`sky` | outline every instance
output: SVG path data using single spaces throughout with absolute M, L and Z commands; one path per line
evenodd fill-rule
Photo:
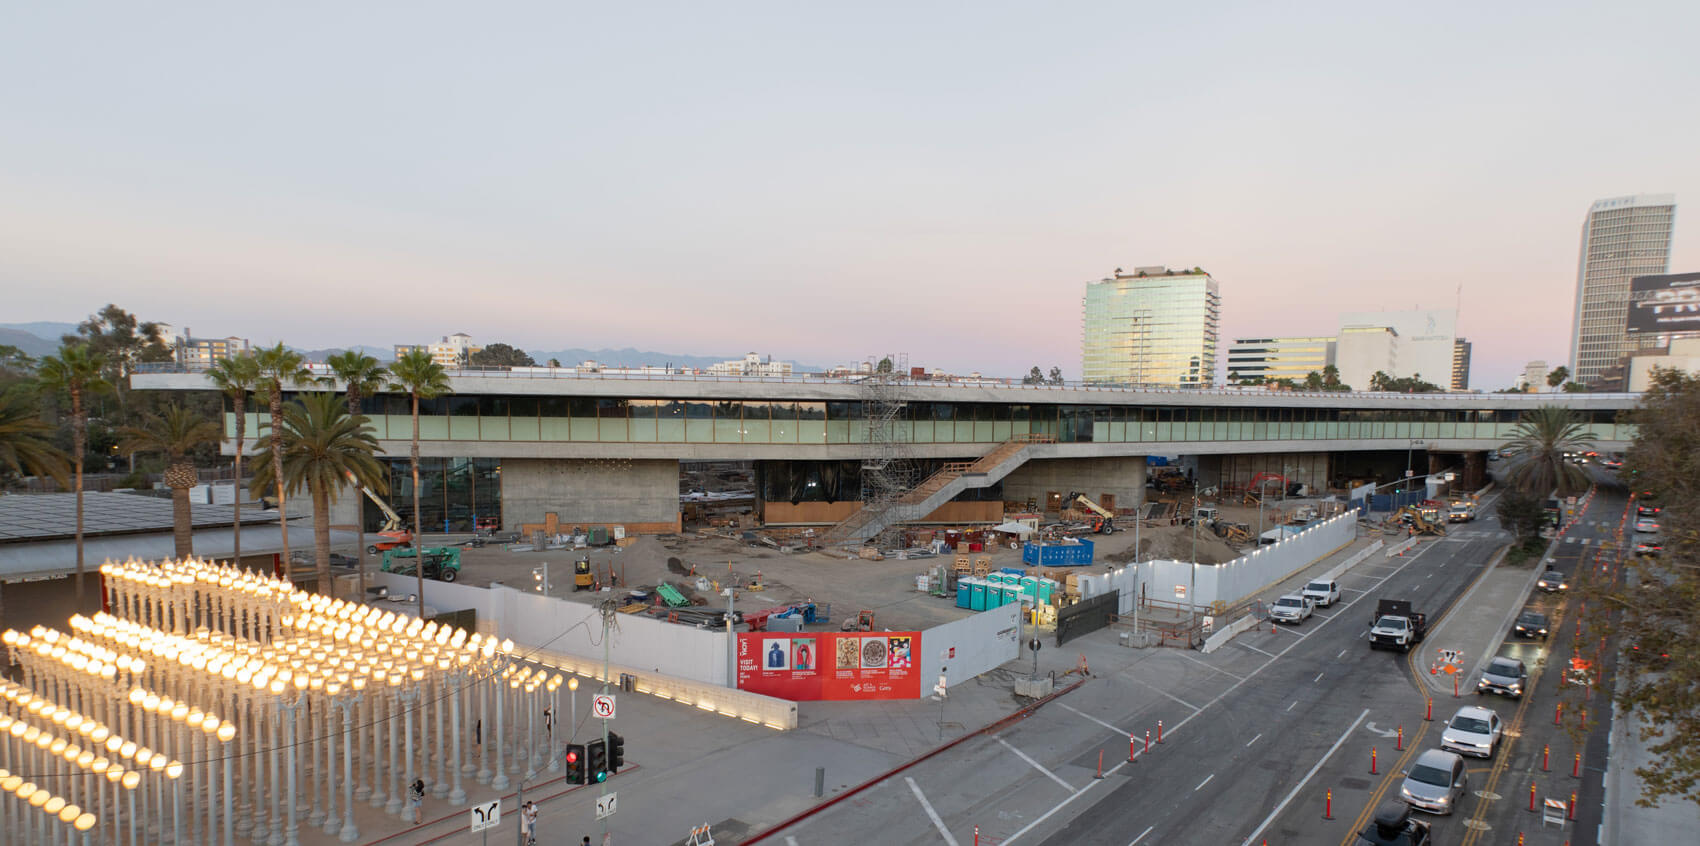
M 1699 139 L 1700 3 L 755 3 L 355 3 L 7 3 L 0 44 L 0 322 L 79 319 L 108 302 L 204 336 L 236 335 L 306 348 L 427 341 L 455 332 L 532 349 L 620 347 L 841 364 L 905 352 L 913 366 L 1010 376 L 1053 366 L 1078 379 L 1083 288 L 1121 266 L 1205 267 L 1221 283 L 1223 344 L 1234 337 L 1333 334 L 1341 311 L 1460 306 L 1459 333 L 1474 342 L 1473 387 L 1507 387 L 1527 359 L 1567 360 L 1581 220 L 1595 198 L 1673 192 L 1679 201 L 1671 272 L 1700 271 Z

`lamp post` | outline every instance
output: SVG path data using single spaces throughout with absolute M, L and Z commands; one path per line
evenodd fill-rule
M 1407 464 L 1405 474 L 1405 478 L 1407 485 L 1403 492 L 1409 492 L 1408 484 L 1412 478 L 1412 463 L 1414 446 L 1419 445 L 1425 445 L 1423 440 L 1418 439 L 1413 439 L 1408 442 L 1407 455 Z
M 420 700 L 419 685 L 425 674 L 423 667 L 415 665 L 406 669 L 409 681 L 402 689 L 400 695 L 404 719 L 405 750 L 405 763 L 404 790 L 411 791 L 417 776 L 415 769 L 414 740 L 414 704 Z M 402 811 L 402 821 L 419 824 L 419 809 L 415 806 L 410 792 Z
M 500 646 L 500 653 L 496 654 L 496 644 L 492 638 L 486 641 L 485 655 L 488 659 L 495 654 L 492 664 L 493 671 L 491 677 L 495 688 L 496 710 L 496 730 L 493 738 L 486 738 L 487 746 L 493 739 L 496 753 L 495 769 L 489 785 L 499 791 L 505 790 L 511 783 L 507 775 L 503 743 L 505 724 L 505 690 L 507 686 L 501 679 L 506 671 L 512 669 L 512 652 L 514 645 L 511 639 L 504 640 Z
M 335 687 L 327 685 L 327 691 L 334 706 L 342 712 L 344 740 L 343 748 L 344 756 L 343 774 L 344 800 L 344 817 L 339 833 L 339 840 L 344 843 L 355 843 L 360 836 L 354 818 L 354 797 L 353 793 L 354 771 L 353 753 L 354 749 L 354 712 L 363 699 L 366 680 L 363 676 L 356 676 L 351 679 L 352 693 L 343 693 L 340 683 L 333 683 Z

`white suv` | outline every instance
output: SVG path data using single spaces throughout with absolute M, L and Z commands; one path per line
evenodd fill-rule
M 1304 597 L 1311 600 L 1316 607 L 1328 607 L 1341 598 L 1341 593 L 1338 583 L 1334 581 L 1312 581 L 1307 584 L 1300 594 Z
M 1297 624 L 1313 614 L 1314 604 L 1309 598 L 1298 594 L 1289 594 L 1279 598 L 1270 608 L 1270 615 L 1273 620 Z

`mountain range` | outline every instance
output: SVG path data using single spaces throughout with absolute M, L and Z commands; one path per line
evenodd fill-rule
M 741 356 L 706 356 L 642 350 L 628 347 L 619 349 L 596 349 L 572 348 L 557 350 L 524 350 L 541 365 L 555 358 L 565 366 L 573 366 L 588 360 L 607 366 L 671 366 L 685 368 L 703 368 Z M 0 323 L 0 345 L 15 346 L 27 354 L 37 357 L 54 353 L 58 348 L 61 335 L 76 333 L 77 324 L 39 321 L 24 323 Z M 323 361 L 326 357 L 350 349 L 359 350 L 383 362 L 394 360 L 393 346 L 357 344 L 348 347 L 317 349 L 290 347 L 311 361 Z M 798 372 L 823 372 L 826 367 L 792 362 Z

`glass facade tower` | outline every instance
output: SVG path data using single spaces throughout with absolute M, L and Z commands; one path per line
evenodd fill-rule
M 1322 373 L 1326 367 L 1335 363 L 1336 338 L 1332 337 L 1279 337 L 1275 338 L 1237 338 L 1229 348 L 1227 362 L 1227 380 L 1231 385 L 1237 382 L 1255 384 L 1289 378 L 1302 384 L 1310 372 Z
M 1590 385 L 1631 350 L 1626 328 L 1632 277 L 1667 273 L 1675 211 L 1674 194 L 1623 196 L 1595 201 L 1586 218 L 1582 230 L 1571 349 L 1572 380 Z
M 1176 271 L 1161 267 L 1146 267 L 1087 283 L 1083 306 L 1083 378 L 1086 382 L 1196 388 L 1213 386 L 1219 338 L 1220 295 L 1217 282 L 1200 269 Z

